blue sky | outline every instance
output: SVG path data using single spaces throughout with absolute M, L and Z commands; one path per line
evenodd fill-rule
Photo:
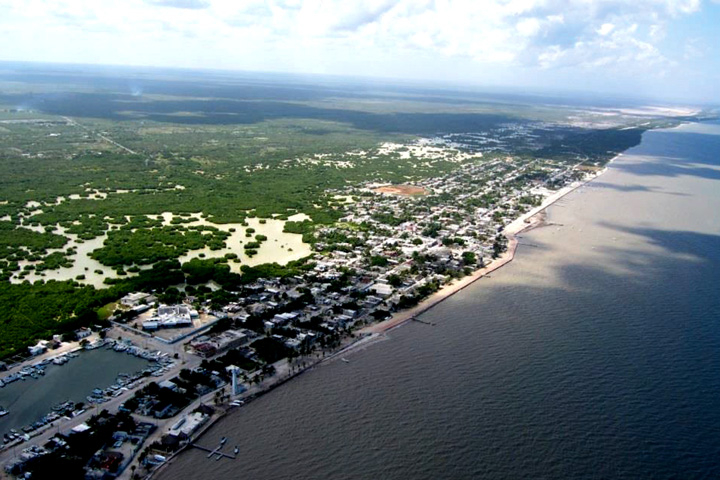
M 305 0 L 0 0 L 0 60 L 97 64 L 136 65 L 369 76 L 534 90 L 579 90 L 649 96 L 660 100 L 720 103 L 720 0 L 366 0 Z

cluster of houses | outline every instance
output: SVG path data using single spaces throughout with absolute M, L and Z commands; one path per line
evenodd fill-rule
M 258 338 L 270 337 L 297 351 L 327 344 L 329 339 L 357 324 L 374 321 L 407 304 L 404 299 L 425 296 L 430 285 L 435 288 L 478 267 L 497 254 L 498 235 L 507 224 L 551 192 L 544 184 L 566 173 L 566 166 L 536 159 L 507 157 L 467 162 L 448 175 L 415 183 L 427 194 L 411 196 L 377 194 L 377 183 L 332 194 L 346 194 L 355 200 L 342 205 L 346 215 L 336 224 L 317 229 L 312 269 L 294 277 L 279 279 L 262 279 L 244 287 L 234 300 L 213 315 L 233 321 L 225 332 L 199 335 L 186 343 L 187 350 L 203 358 L 209 358 L 232 349 L 246 347 Z M 141 322 L 143 330 L 191 326 L 198 313 L 191 305 L 158 306 L 153 316 Z M 136 293 L 123 298 L 122 303 L 131 308 L 140 308 L 154 301 L 151 295 Z M 262 319 L 249 327 L 245 322 L 251 319 Z
M 314 257 L 308 269 L 294 276 L 261 279 L 242 287 L 220 311 L 209 311 L 209 304 L 193 306 L 191 297 L 180 305 L 157 305 L 158 299 L 153 294 L 138 292 L 127 295 L 119 302 L 130 312 L 137 314 L 156 308 L 141 323 L 143 331 L 152 332 L 160 329 L 194 327 L 199 316 L 198 308 L 227 321 L 222 328 L 201 327 L 200 331 L 189 334 L 185 346 L 187 351 L 209 361 L 213 368 L 197 368 L 190 373 L 208 377 L 201 385 L 179 377 L 158 383 L 156 391 L 138 391 L 126 411 L 161 418 L 174 417 L 183 407 L 176 402 L 178 394 L 188 401 L 225 386 L 232 370 L 234 392 L 241 368 L 219 362 L 220 355 L 232 350 L 236 359 L 256 367 L 253 371 L 241 371 L 246 382 L 273 371 L 254 345 L 283 345 L 283 355 L 310 353 L 314 348 L 334 347 L 342 334 L 359 324 L 373 322 L 409 305 L 450 280 L 476 269 L 502 250 L 502 231 L 506 225 L 551 194 L 551 190 L 577 178 L 578 173 L 566 165 L 532 158 L 504 158 L 482 159 L 480 155 L 466 158 L 449 174 L 416 182 L 414 192 L 423 191 L 421 195 L 388 195 L 377 192 L 381 185 L 372 183 L 327 194 L 352 200 L 337 206 L 345 213 L 338 223 L 315 229 Z M 88 478 L 104 478 L 105 474 L 122 471 L 124 463 L 136 452 L 121 448 L 132 435 L 119 432 L 113 448 L 99 451 L 88 468 Z M 187 439 L 209 418 L 207 412 L 192 412 L 174 423 L 166 437 L 178 443 Z M 41 343 L 29 349 L 34 354 L 45 353 L 49 344 Z M 90 332 L 82 329 L 75 334 L 81 338 Z M 418 147 L 434 153 L 432 144 Z M 148 432 L 139 428 L 136 434 L 147 437 Z

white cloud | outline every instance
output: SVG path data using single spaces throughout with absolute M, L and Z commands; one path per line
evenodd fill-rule
M 616 27 L 611 23 L 604 23 L 598 30 L 597 28 L 597 33 L 602 36 L 605 36 L 609 34 Z
M 179 8 L 184 9 L 204 9 L 209 7 L 209 2 L 205 0 L 145 0 L 145 2 L 151 5 L 163 7 Z
M 530 37 L 536 35 L 540 31 L 541 27 L 540 21 L 536 18 L 526 18 L 517 23 L 516 28 L 521 35 L 526 37 Z
M 357 72 L 384 73 L 402 77 L 403 65 L 432 61 L 466 62 L 488 71 L 515 68 L 639 71 L 671 67 L 676 60 L 660 48 L 669 23 L 700 10 L 700 0 L 242 0 L 126 0 L 118 3 L 93 0 L 0 0 L 0 29 L 7 40 L 0 58 L 168 65 L 343 73 L 354 64 Z M 679 54 L 691 58 L 696 52 L 689 47 Z M 425 66 L 429 76 L 439 74 L 430 64 Z

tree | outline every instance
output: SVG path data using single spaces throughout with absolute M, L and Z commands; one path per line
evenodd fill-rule
M 371 256 L 370 261 L 370 266 L 373 266 L 384 267 L 388 265 L 388 261 L 386 257 L 375 255 L 377 256 Z
M 475 265 L 477 262 L 476 254 L 475 253 L 470 251 L 467 251 L 462 253 L 462 259 L 464 264 L 467 265 Z

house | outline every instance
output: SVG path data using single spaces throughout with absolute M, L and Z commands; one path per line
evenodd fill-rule
M 212 336 L 206 336 L 198 337 L 195 341 L 191 342 L 190 346 L 196 354 L 205 358 L 212 356 L 220 352 L 234 348 L 240 347 L 248 342 L 250 338 L 246 331 L 240 330 L 228 330 L 219 334 Z
M 375 294 L 379 296 L 384 298 L 389 296 L 393 293 L 393 289 L 390 285 L 382 283 L 374 283 L 370 288 L 371 291 L 375 292 Z
M 82 328 L 80 329 L 75 331 L 78 340 L 85 338 L 90 336 L 92 332 L 88 329 L 86 328 Z
M 173 382 L 169 380 L 165 380 L 157 384 L 161 388 L 166 388 L 172 391 L 176 391 L 178 390 L 178 386 Z
M 195 412 L 185 416 L 177 422 L 169 429 L 168 434 L 183 439 L 190 437 L 201 426 L 206 422 L 209 417 L 201 412 Z
M 145 303 L 150 303 L 146 301 L 150 295 L 146 293 L 140 292 L 134 292 L 136 293 L 131 293 L 121 298 L 120 301 L 121 305 L 128 307 L 134 307 L 141 304 L 145 299 Z
M 45 341 L 40 341 L 37 345 L 28 347 L 28 348 L 30 355 L 35 356 L 39 355 L 43 353 L 47 352 L 47 342 Z

